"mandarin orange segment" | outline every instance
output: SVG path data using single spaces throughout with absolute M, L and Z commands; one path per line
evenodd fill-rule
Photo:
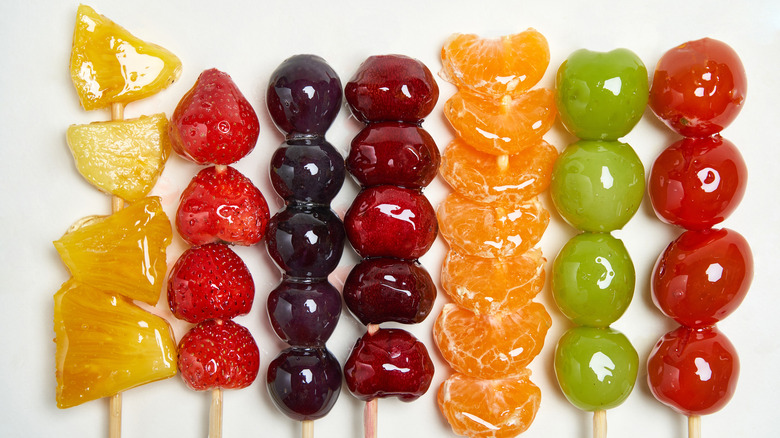
M 452 303 L 446 304 L 434 324 L 433 332 L 435 341 L 444 359 L 457 371 L 470 376 L 486 379 L 491 379 L 518 375 L 541 351 L 546 334 L 551 324 L 551 318 L 541 303 L 531 302 L 516 312 L 496 315 L 477 315 Z
M 89 110 L 107 107 L 114 103 L 127 103 L 150 96 L 169 86 L 179 78 L 182 62 L 171 52 L 157 45 L 139 39 L 126 30 L 88 6 L 80 5 L 78 9 L 73 38 L 70 68 L 71 77 L 83 108 Z
M 467 255 L 455 249 L 449 250 L 442 265 L 441 280 L 444 289 L 456 304 L 480 315 L 516 312 L 534 298 L 543 288 L 545 281 L 544 265 L 546 261 L 539 249 L 533 248 L 522 255 L 505 258 L 484 258 Z
M 456 373 L 443 382 L 439 390 L 437 399 L 439 407 L 451 426 L 455 434 L 472 438 L 511 438 L 527 430 L 533 422 L 541 402 L 541 390 L 529 380 L 530 371 L 525 368 L 524 372 L 514 377 L 491 380 L 479 379 Z
M 59 408 L 68 408 L 88 401 L 110 396 L 136 386 L 171 377 L 177 373 L 177 354 L 171 328 L 165 320 L 142 309 L 121 296 L 107 293 L 72 279 L 64 284 L 54 296 L 54 322 L 56 349 L 57 404 Z
M 81 220 L 53 244 L 75 279 L 105 291 L 115 293 L 153 305 L 158 302 L 167 270 L 166 248 L 172 241 L 172 227 L 158 197 L 149 197 L 138 201 L 112 215 L 104 217 L 89 217 Z
M 533 28 L 522 32 L 497 38 L 484 38 L 471 34 L 454 34 L 444 44 L 441 54 L 443 67 L 442 76 L 460 89 L 467 89 L 492 99 L 499 99 L 506 95 L 518 95 L 532 87 L 540 81 L 548 66 L 550 58 L 548 43 L 545 37 Z
M 527 251 L 538 243 L 549 222 L 550 214 L 535 197 L 520 204 L 488 204 L 472 201 L 455 192 L 450 192 L 437 210 L 441 235 L 447 240 L 451 247 L 455 247 L 468 254 L 485 258 L 508 257 L 519 255 Z
M 530 146 L 516 155 L 508 155 L 505 162 L 502 157 L 481 152 L 471 147 L 461 139 L 457 138 L 446 147 L 441 162 L 440 173 L 453 189 L 473 200 L 486 203 L 498 202 L 508 204 L 520 203 L 543 192 L 550 184 L 553 165 L 558 155 L 557 149 L 541 139 L 538 143 Z
M 507 96 L 500 101 L 483 100 L 478 96 L 460 92 L 453 95 L 444 105 L 445 116 L 460 137 L 473 148 L 492 155 L 516 154 L 531 146 L 539 144 L 543 135 L 552 128 L 556 115 L 556 109 L 553 91 L 539 87 L 515 97 Z

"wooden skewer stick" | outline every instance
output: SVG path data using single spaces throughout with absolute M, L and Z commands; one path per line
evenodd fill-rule
M 606 438 L 607 433 L 606 410 L 596 410 L 593 414 L 593 438 Z
M 701 438 L 701 416 L 697 415 L 689 415 L 688 418 L 688 438 Z
M 222 413 L 223 397 L 221 388 L 216 388 L 211 391 L 211 402 L 209 416 L 209 438 L 222 438 Z
M 377 438 L 377 423 L 378 403 L 378 399 L 375 398 L 365 403 L 364 414 L 364 438 Z M 372 335 L 379 330 L 379 325 L 375 324 L 367 324 L 367 334 Z
M 118 393 L 109 398 L 109 438 L 121 438 L 122 405 L 122 394 Z M 121 103 L 112 103 L 111 108 L 111 120 L 124 120 L 124 105 Z M 113 214 L 124 208 L 124 200 L 116 196 L 112 196 L 111 202 Z
M 313 438 L 314 434 L 314 421 L 312 420 L 305 420 L 303 421 L 302 422 L 302 438 Z

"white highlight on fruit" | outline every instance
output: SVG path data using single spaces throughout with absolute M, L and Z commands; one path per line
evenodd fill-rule
M 375 207 L 382 213 L 395 219 L 398 219 L 409 223 L 415 228 L 415 223 L 411 220 L 416 216 L 411 210 L 407 209 L 403 209 L 400 206 L 392 204 L 380 204 Z
M 702 184 L 701 186 L 702 190 L 708 193 L 715 191 L 719 187 L 720 181 L 720 176 L 718 172 L 714 169 L 710 167 L 706 167 L 697 172 L 697 176 Z
M 589 362 L 589 367 L 594 373 L 599 381 L 603 382 L 607 376 L 612 376 L 612 372 L 616 367 L 614 363 L 608 356 L 601 352 L 594 353 Z
M 605 289 L 609 287 L 612 281 L 615 276 L 615 272 L 613 268 L 607 259 L 599 256 L 594 260 L 603 267 L 604 267 L 605 271 L 596 283 L 600 289 Z
M 311 245 L 315 245 L 318 241 L 318 236 L 314 232 L 310 230 L 311 231 L 306 232 L 304 236 L 305 236 L 308 241 Z
M 722 276 L 723 272 L 723 266 L 718 263 L 714 263 L 709 265 L 706 271 L 708 282 L 714 283 L 720 280 Z
M 313 86 L 310 85 L 305 87 L 301 90 L 309 97 L 307 98 L 312 99 L 316 93 L 316 92 Z
M 156 79 L 164 67 L 164 61 L 157 57 L 138 53 L 130 43 L 122 41 L 117 49 L 117 59 L 122 67 L 121 72 L 125 82 L 123 93 L 129 91 L 135 91 L 147 86 Z
M 477 416 L 467 412 L 463 412 L 462 415 L 479 424 L 490 430 L 497 430 L 500 429 L 496 426 L 492 424 Z
M 311 175 L 315 175 L 317 174 L 319 170 L 317 165 L 313 163 L 309 163 L 305 165 L 304 164 L 304 169 L 306 169 Z
M 603 88 L 611 92 L 616 96 L 620 94 L 622 86 L 622 82 L 620 77 L 616 77 L 605 80 Z
M 600 179 L 602 185 L 605 189 L 609 189 L 613 186 L 614 182 L 614 179 L 610 172 L 608 167 L 606 166 L 602 166 L 602 173 Z
M 477 132 L 478 132 L 484 137 L 488 139 L 495 140 L 500 140 L 504 142 L 510 142 L 512 138 L 506 137 L 500 137 L 497 135 L 493 133 L 483 130 L 479 128 L 475 128 Z
M 405 368 L 399 367 L 395 365 L 387 363 L 386 363 L 382 365 L 382 368 L 387 371 L 399 371 L 405 373 L 409 372 L 411 368 Z
M 708 381 L 712 377 L 712 373 L 711 369 L 707 360 L 703 358 L 698 357 L 694 359 L 694 363 L 697 369 L 695 374 L 699 377 L 701 381 Z
M 407 85 L 405 83 L 403 86 L 402 84 L 401 90 L 402 94 L 408 98 L 410 98 L 412 97 Z

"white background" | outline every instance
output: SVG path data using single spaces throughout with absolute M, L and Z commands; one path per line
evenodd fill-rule
M 746 104 L 738 119 L 723 133 L 742 150 L 751 175 L 746 196 L 737 212 L 723 224 L 742 233 L 753 246 L 756 275 L 744 304 L 720 326 L 740 352 L 742 371 L 736 395 L 725 409 L 703 419 L 703 437 L 780 436 L 780 417 L 777 413 L 779 339 L 776 333 L 780 305 L 776 283 L 778 248 L 778 128 L 780 4 L 773 1 L 664 1 L 642 2 L 568 1 L 343 1 L 149 1 L 115 2 L 96 0 L 90 5 L 139 36 L 172 50 L 184 63 L 182 78 L 163 93 L 126 107 L 126 117 L 165 111 L 168 115 L 202 70 L 213 66 L 229 73 L 255 107 L 261 121 L 261 137 L 254 152 L 234 166 L 255 181 L 275 212 L 282 205 L 268 183 L 268 160 L 282 138 L 268 118 L 263 95 L 270 73 L 289 55 L 314 52 L 329 61 L 345 83 L 364 59 L 373 54 L 400 53 L 421 59 L 437 74 L 441 44 L 452 32 L 473 33 L 493 37 L 534 27 L 548 38 L 552 61 L 541 86 L 552 87 L 556 67 L 575 49 L 609 50 L 623 46 L 636 52 L 651 70 L 664 51 L 680 43 L 707 36 L 727 41 L 740 55 L 747 70 L 749 86 Z M 0 280 L 0 346 L 0 437 L 102 437 L 107 435 L 107 401 L 101 400 L 66 410 L 56 409 L 51 297 L 68 275 L 51 244 L 76 220 L 86 215 L 109 213 L 109 198 L 88 185 L 77 172 L 63 137 L 68 125 L 108 119 L 107 111 L 84 112 L 80 107 L 67 72 L 76 1 L 13 1 L 0 5 L 0 57 L 3 66 L 0 99 L 0 181 Z M 265 311 L 265 297 L 281 276 L 261 247 L 237 249 L 253 273 L 258 293 L 252 313 L 237 320 L 250 328 L 261 348 L 261 376 L 250 388 L 224 393 L 224 437 L 299 437 L 299 424 L 276 412 L 262 382 L 266 366 L 284 345 L 272 334 Z M 124 395 L 123 429 L 125 437 L 206 437 L 209 394 L 189 391 L 177 377 L 128 391 Z M 632 340 L 643 364 L 657 338 L 675 326 L 655 309 L 649 297 L 648 278 L 655 258 L 679 231 L 657 221 L 647 200 L 621 234 L 635 261 L 638 281 L 634 302 L 615 326 Z M 551 369 L 555 341 L 569 325 L 553 305 L 548 287 L 539 297 L 555 320 L 542 352 L 532 364 L 533 378 L 544 395 L 536 420 L 524 437 L 590 437 L 590 415 L 573 408 L 561 394 Z M 435 404 L 436 387 L 450 372 L 433 345 L 430 328 L 446 298 L 441 290 L 432 317 L 418 326 L 408 327 L 427 344 L 438 368 L 431 391 L 413 404 L 381 399 L 379 406 L 379 437 L 453 437 Z M 607 413 L 610 437 L 684 437 L 685 419 L 654 400 L 645 384 L 646 372 L 642 365 L 635 390 L 623 405 Z M 344 389 L 332 413 L 315 423 L 316 437 L 361 437 L 362 405 Z M 656 155 L 676 138 L 648 112 L 628 138 L 648 169 Z M 173 155 L 154 193 L 161 196 L 169 216 L 175 212 L 177 197 L 198 168 Z M 342 362 L 363 329 L 346 311 L 328 346 Z M 440 80 L 441 97 L 437 108 L 424 124 L 442 149 L 453 136 L 440 110 L 455 88 Z M 359 127 L 344 108 L 327 136 L 343 155 Z M 555 213 L 541 246 L 550 261 L 573 232 Z M 440 239 L 422 260 L 436 280 L 446 244 Z M 332 206 L 343 216 L 357 190 L 350 179 Z M 546 138 L 561 150 L 571 139 L 558 123 Z M 435 206 L 449 190 L 439 178 L 425 191 Z M 338 286 L 356 259 L 349 248 L 334 278 Z M 169 249 L 169 265 L 183 249 L 180 239 Z M 187 327 L 174 322 L 177 339 Z

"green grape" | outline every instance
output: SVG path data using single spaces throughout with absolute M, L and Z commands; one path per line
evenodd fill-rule
M 574 237 L 561 249 L 554 262 L 552 270 L 552 288 L 553 296 L 562 313 L 576 324 L 594 327 L 605 327 L 618 319 L 625 311 L 632 300 L 635 283 L 635 269 L 627 250 L 621 241 L 605 233 L 583 233 Z
M 617 142 L 582 140 L 568 146 L 559 157 L 553 168 L 550 190 L 554 205 L 563 218 L 574 227 L 583 231 L 606 232 L 622 228 L 636 212 L 643 198 L 645 183 L 644 168 L 638 156 L 628 144 Z
M 579 138 L 595 140 L 615 140 L 627 134 L 638 123 L 642 116 L 649 97 L 648 71 L 637 55 L 626 49 L 618 49 L 607 52 L 597 52 L 581 49 L 572 53 L 560 67 L 556 76 L 557 104 L 561 121 L 570 132 Z
M 559 385 L 570 403 L 582 410 L 591 411 L 614 408 L 622 403 L 632 391 L 636 380 L 638 368 L 638 354 L 629 341 L 622 333 L 611 328 L 574 327 L 566 332 L 560 339 L 556 348 L 554 366 Z

